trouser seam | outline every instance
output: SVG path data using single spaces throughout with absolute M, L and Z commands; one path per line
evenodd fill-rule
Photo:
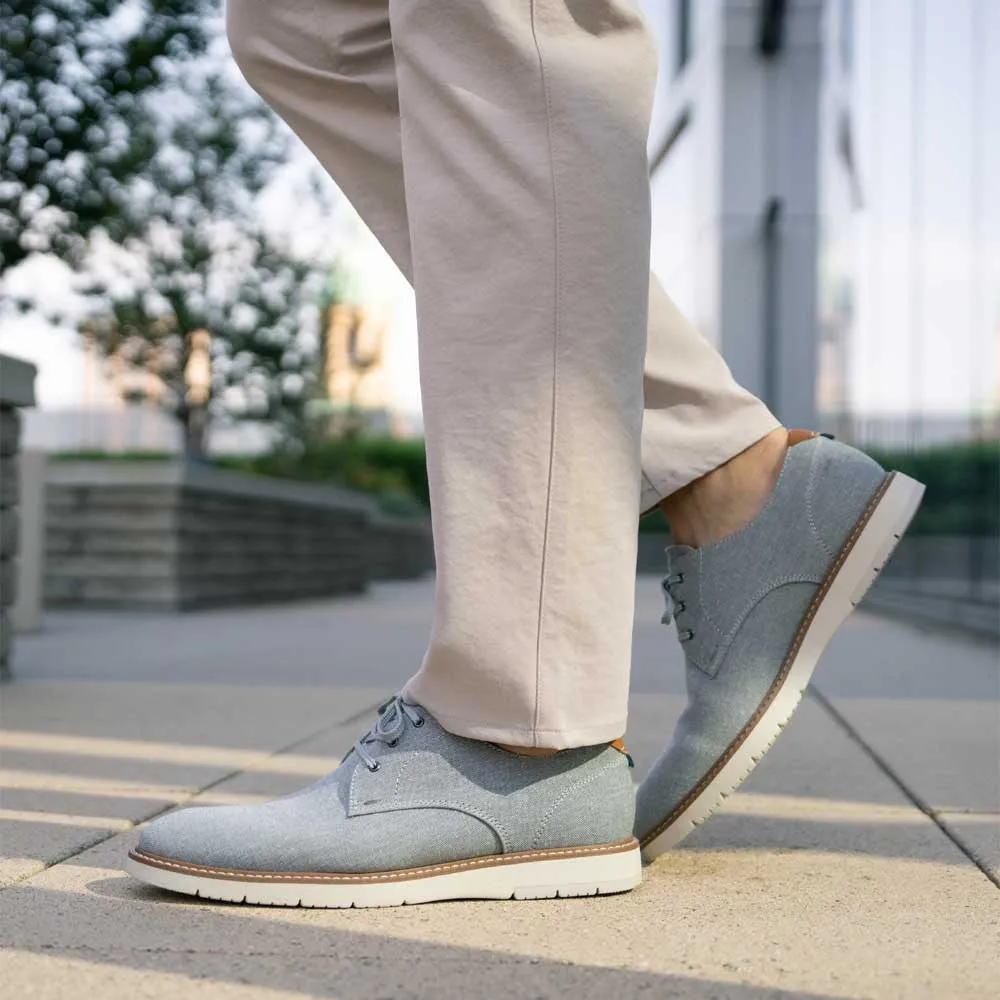
M 532 37 L 537 56 L 546 118 L 546 133 L 549 161 L 553 219 L 553 272 L 554 276 L 553 305 L 552 403 L 550 421 L 550 442 L 540 570 L 536 646 L 535 702 L 533 716 L 533 731 L 538 729 L 540 718 L 541 694 L 541 666 L 545 611 L 545 601 L 555 465 L 555 445 L 557 428 L 558 354 L 561 317 L 561 274 L 559 213 L 552 122 L 550 90 L 537 31 L 536 16 L 536 0 L 530 0 L 530 21 Z

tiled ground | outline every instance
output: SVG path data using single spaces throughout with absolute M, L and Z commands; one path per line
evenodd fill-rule
M 0 690 L 0 936 L 0 995 L 16 998 L 219 998 L 600 997 L 785 998 L 789 997 L 994 998 L 1000 978 L 1000 891 L 987 874 L 1000 879 L 1000 704 L 996 649 L 859 616 L 837 638 L 816 676 L 820 697 L 809 698 L 774 749 L 728 806 L 675 851 L 650 866 L 639 891 L 616 898 L 516 903 L 450 903 L 382 911 L 271 910 L 175 899 L 131 881 L 118 870 L 137 823 L 177 803 L 245 801 L 294 789 L 329 769 L 364 727 L 371 707 L 412 672 L 429 618 L 430 584 L 381 586 L 366 599 L 174 617 L 53 614 L 44 633 L 20 638 L 16 681 Z M 630 747 L 642 771 L 670 731 L 682 703 L 682 674 L 671 636 L 661 627 L 655 581 L 639 584 Z

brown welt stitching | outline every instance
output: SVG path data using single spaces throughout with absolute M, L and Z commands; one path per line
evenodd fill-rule
M 670 814 L 642 839 L 641 844 L 644 848 L 677 820 L 706 789 L 746 740 L 781 689 L 810 626 L 832 584 L 878 505 L 895 477 L 895 472 L 890 472 L 883 481 L 852 530 L 810 604 L 795 635 L 779 673 L 751 718 L 706 774 Z
M 365 874 L 327 873 L 318 872 L 302 873 L 258 872 L 199 865 L 176 861 L 136 849 L 129 853 L 130 858 L 146 865 L 202 877 L 243 881 L 269 881 L 285 883 L 332 883 L 337 884 L 395 882 L 422 879 L 441 874 L 491 867 L 501 867 L 527 861 L 596 856 L 627 852 L 639 846 L 636 838 L 630 837 L 614 843 L 584 847 L 549 849 L 511 853 L 506 855 L 492 855 L 450 863 L 394 871 Z

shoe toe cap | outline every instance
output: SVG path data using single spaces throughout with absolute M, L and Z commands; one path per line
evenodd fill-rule
M 238 807 L 193 807 L 177 811 L 156 819 L 141 832 L 137 847 L 139 851 L 162 858 L 202 865 L 232 868 L 247 867 L 251 859 L 247 850 L 254 821 L 249 809 Z

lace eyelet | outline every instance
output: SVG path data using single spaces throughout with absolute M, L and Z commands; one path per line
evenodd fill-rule
M 685 629 L 680 633 L 678 637 L 681 642 L 687 642 L 694 638 L 694 634 L 693 630 L 689 629 Z
M 389 747 L 393 747 L 397 746 L 399 741 L 398 738 L 388 741 L 387 746 Z
M 370 773 L 376 773 L 380 768 L 380 764 L 376 761 L 371 765 L 367 768 Z
M 682 601 L 677 603 L 675 610 L 675 614 L 683 612 L 686 610 L 686 604 Z
M 420 728 L 425 724 L 425 720 L 422 716 L 418 720 L 413 723 L 414 728 Z

